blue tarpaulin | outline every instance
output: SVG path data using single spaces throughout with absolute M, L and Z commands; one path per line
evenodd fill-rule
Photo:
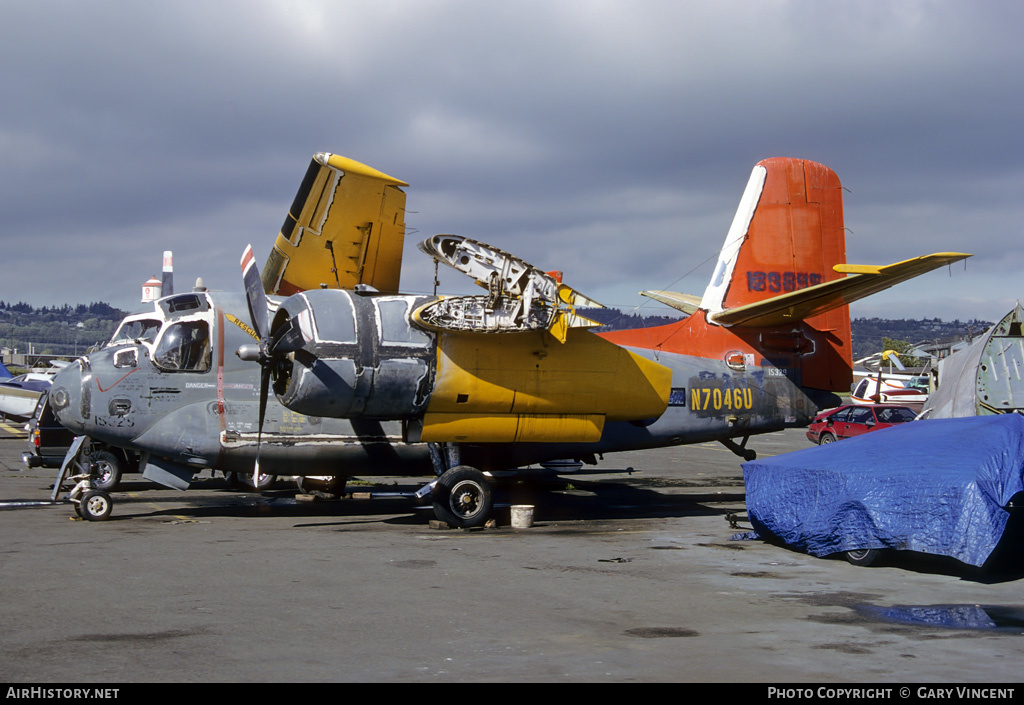
M 872 548 L 906 550 L 949 556 L 971 565 L 982 566 L 1000 540 L 1010 514 L 1006 508 L 1015 494 L 1024 492 L 1024 417 L 1016 414 L 916 421 L 866 434 L 860 437 L 743 464 L 748 515 L 755 530 L 764 538 L 774 536 L 792 548 L 819 556 L 850 550 Z

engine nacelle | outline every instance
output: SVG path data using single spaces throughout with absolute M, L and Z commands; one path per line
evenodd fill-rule
M 274 391 L 281 403 L 293 410 L 306 415 L 347 418 L 400 419 L 421 416 L 427 405 L 432 388 L 436 356 L 436 336 L 410 323 L 412 311 L 435 297 L 427 296 L 383 295 L 324 289 L 307 291 L 291 296 L 282 303 L 271 325 L 271 335 L 290 318 L 296 321 L 305 341 L 301 349 L 273 361 Z

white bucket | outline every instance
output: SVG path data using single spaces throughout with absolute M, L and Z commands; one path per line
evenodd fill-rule
M 514 528 L 529 528 L 533 525 L 534 505 L 511 505 L 511 526 Z

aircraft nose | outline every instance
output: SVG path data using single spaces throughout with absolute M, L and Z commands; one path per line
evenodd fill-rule
M 59 422 L 74 433 L 84 434 L 84 421 L 89 418 L 87 380 L 91 376 L 87 374 L 88 362 L 84 359 L 80 359 L 62 369 L 53 379 L 49 394 L 50 404 Z

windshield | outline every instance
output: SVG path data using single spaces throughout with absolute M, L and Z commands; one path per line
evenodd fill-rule
M 140 342 L 147 342 L 152 343 L 155 339 L 161 324 L 160 319 L 150 318 L 126 318 L 120 325 L 108 344 L 110 346 L 127 343 Z
M 210 369 L 212 354 L 208 324 L 200 319 L 176 323 L 168 326 L 162 335 L 153 353 L 153 361 L 159 367 L 168 371 L 205 371 Z
M 928 377 L 918 376 L 906 383 L 907 388 L 928 392 L 929 388 Z

